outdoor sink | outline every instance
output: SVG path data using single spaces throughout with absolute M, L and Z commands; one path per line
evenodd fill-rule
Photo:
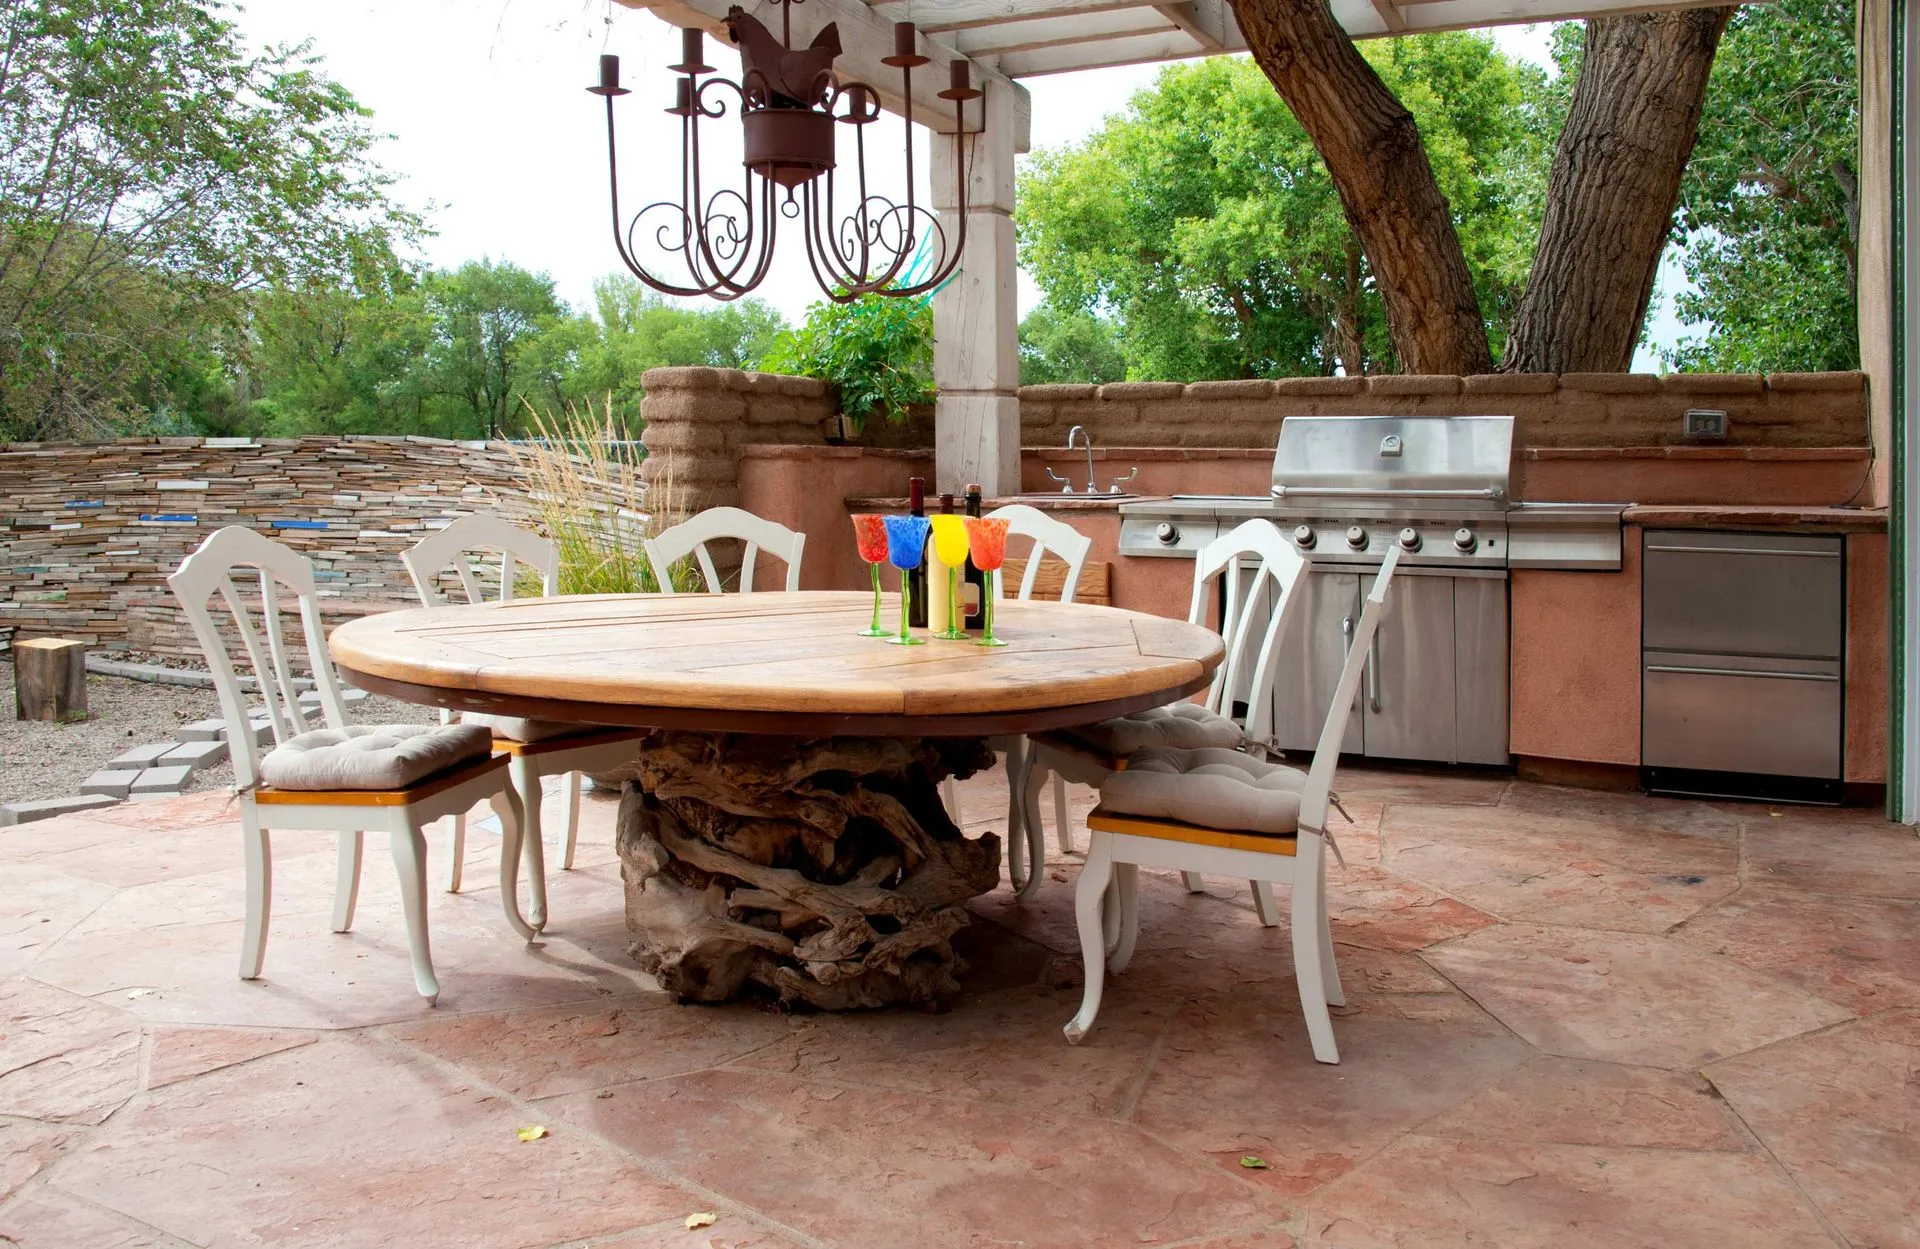
M 1013 497 L 1016 501 L 1033 503 L 1070 501 L 1075 502 L 1106 501 L 1118 502 L 1132 500 L 1143 496 L 1131 492 L 1086 494 L 1081 492 L 1047 491 L 1023 492 Z

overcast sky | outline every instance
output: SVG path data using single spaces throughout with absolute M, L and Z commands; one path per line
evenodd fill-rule
M 393 136 L 380 150 L 381 163 L 404 178 L 400 194 L 417 207 L 428 207 L 437 235 L 426 243 L 426 260 L 445 267 L 485 255 L 549 274 L 568 303 L 585 308 L 594 278 L 619 268 L 609 236 L 603 105 L 585 91 L 602 50 L 619 53 L 631 95 L 619 101 L 624 204 L 643 204 L 650 172 L 678 171 L 678 138 L 661 112 L 678 46 L 672 29 L 649 14 L 599 0 L 243 0 L 238 22 L 256 44 L 311 42 L 327 71 L 374 111 L 374 127 Z M 1054 146 L 1084 138 L 1158 72 L 1148 65 L 1031 79 L 1034 146 Z M 798 248 L 783 247 L 775 271 L 759 292 L 793 321 L 819 296 Z M 1549 32 L 1542 27 L 1500 27 L 1494 37 L 1507 52 L 1546 64 Z M 1669 316 L 1656 316 L 1656 335 L 1669 342 L 1678 330 Z M 873 162 L 876 180 L 899 179 L 898 164 Z M 1022 312 L 1038 300 L 1036 289 L 1022 277 Z M 869 142 L 870 152 L 893 152 L 898 142 Z

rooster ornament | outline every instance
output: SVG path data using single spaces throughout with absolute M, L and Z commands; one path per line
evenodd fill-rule
M 810 108 L 820 99 L 833 63 L 843 50 L 836 24 L 830 23 L 817 34 L 809 48 L 791 51 L 766 26 L 736 5 L 730 9 L 726 21 L 730 37 L 740 49 L 743 63 L 743 82 L 750 84 L 757 74 L 765 84 L 769 108 Z

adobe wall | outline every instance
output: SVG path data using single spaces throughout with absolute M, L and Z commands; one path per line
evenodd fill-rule
M 247 524 L 300 551 L 314 562 L 321 603 L 330 624 L 349 616 L 416 603 L 399 553 L 458 515 L 484 510 L 531 524 L 531 512 L 512 450 L 504 443 L 464 443 L 414 436 L 279 439 L 135 439 L 96 444 L 0 444 L 0 642 L 54 634 L 105 647 L 131 647 L 198 658 L 198 649 L 164 579 L 209 533 L 228 524 Z
M 1746 375 L 1692 374 L 1499 374 L 1468 377 L 1401 375 L 1206 382 L 1028 386 L 1021 389 L 1023 445 L 1061 447 L 1073 425 L 1084 425 L 1099 446 L 1273 447 L 1283 420 L 1291 415 L 1515 415 L 1516 446 L 1532 448 L 1612 448 L 1686 445 L 1680 417 L 1689 408 L 1717 409 L 1729 415 L 1729 447 L 1824 447 L 1869 445 L 1866 378 L 1862 373 Z

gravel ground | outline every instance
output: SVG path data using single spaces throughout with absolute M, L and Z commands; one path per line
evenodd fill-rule
M 88 677 L 89 721 L 65 725 L 13 720 L 13 665 L 0 661 L 0 804 L 74 795 L 86 777 L 129 747 L 172 739 L 180 726 L 221 715 L 214 691 L 92 675 Z M 428 723 L 438 718 L 435 710 L 375 696 L 346 707 L 353 723 Z M 195 772 L 189 790 L 224 788 L 233 784 L 230 763 Z

